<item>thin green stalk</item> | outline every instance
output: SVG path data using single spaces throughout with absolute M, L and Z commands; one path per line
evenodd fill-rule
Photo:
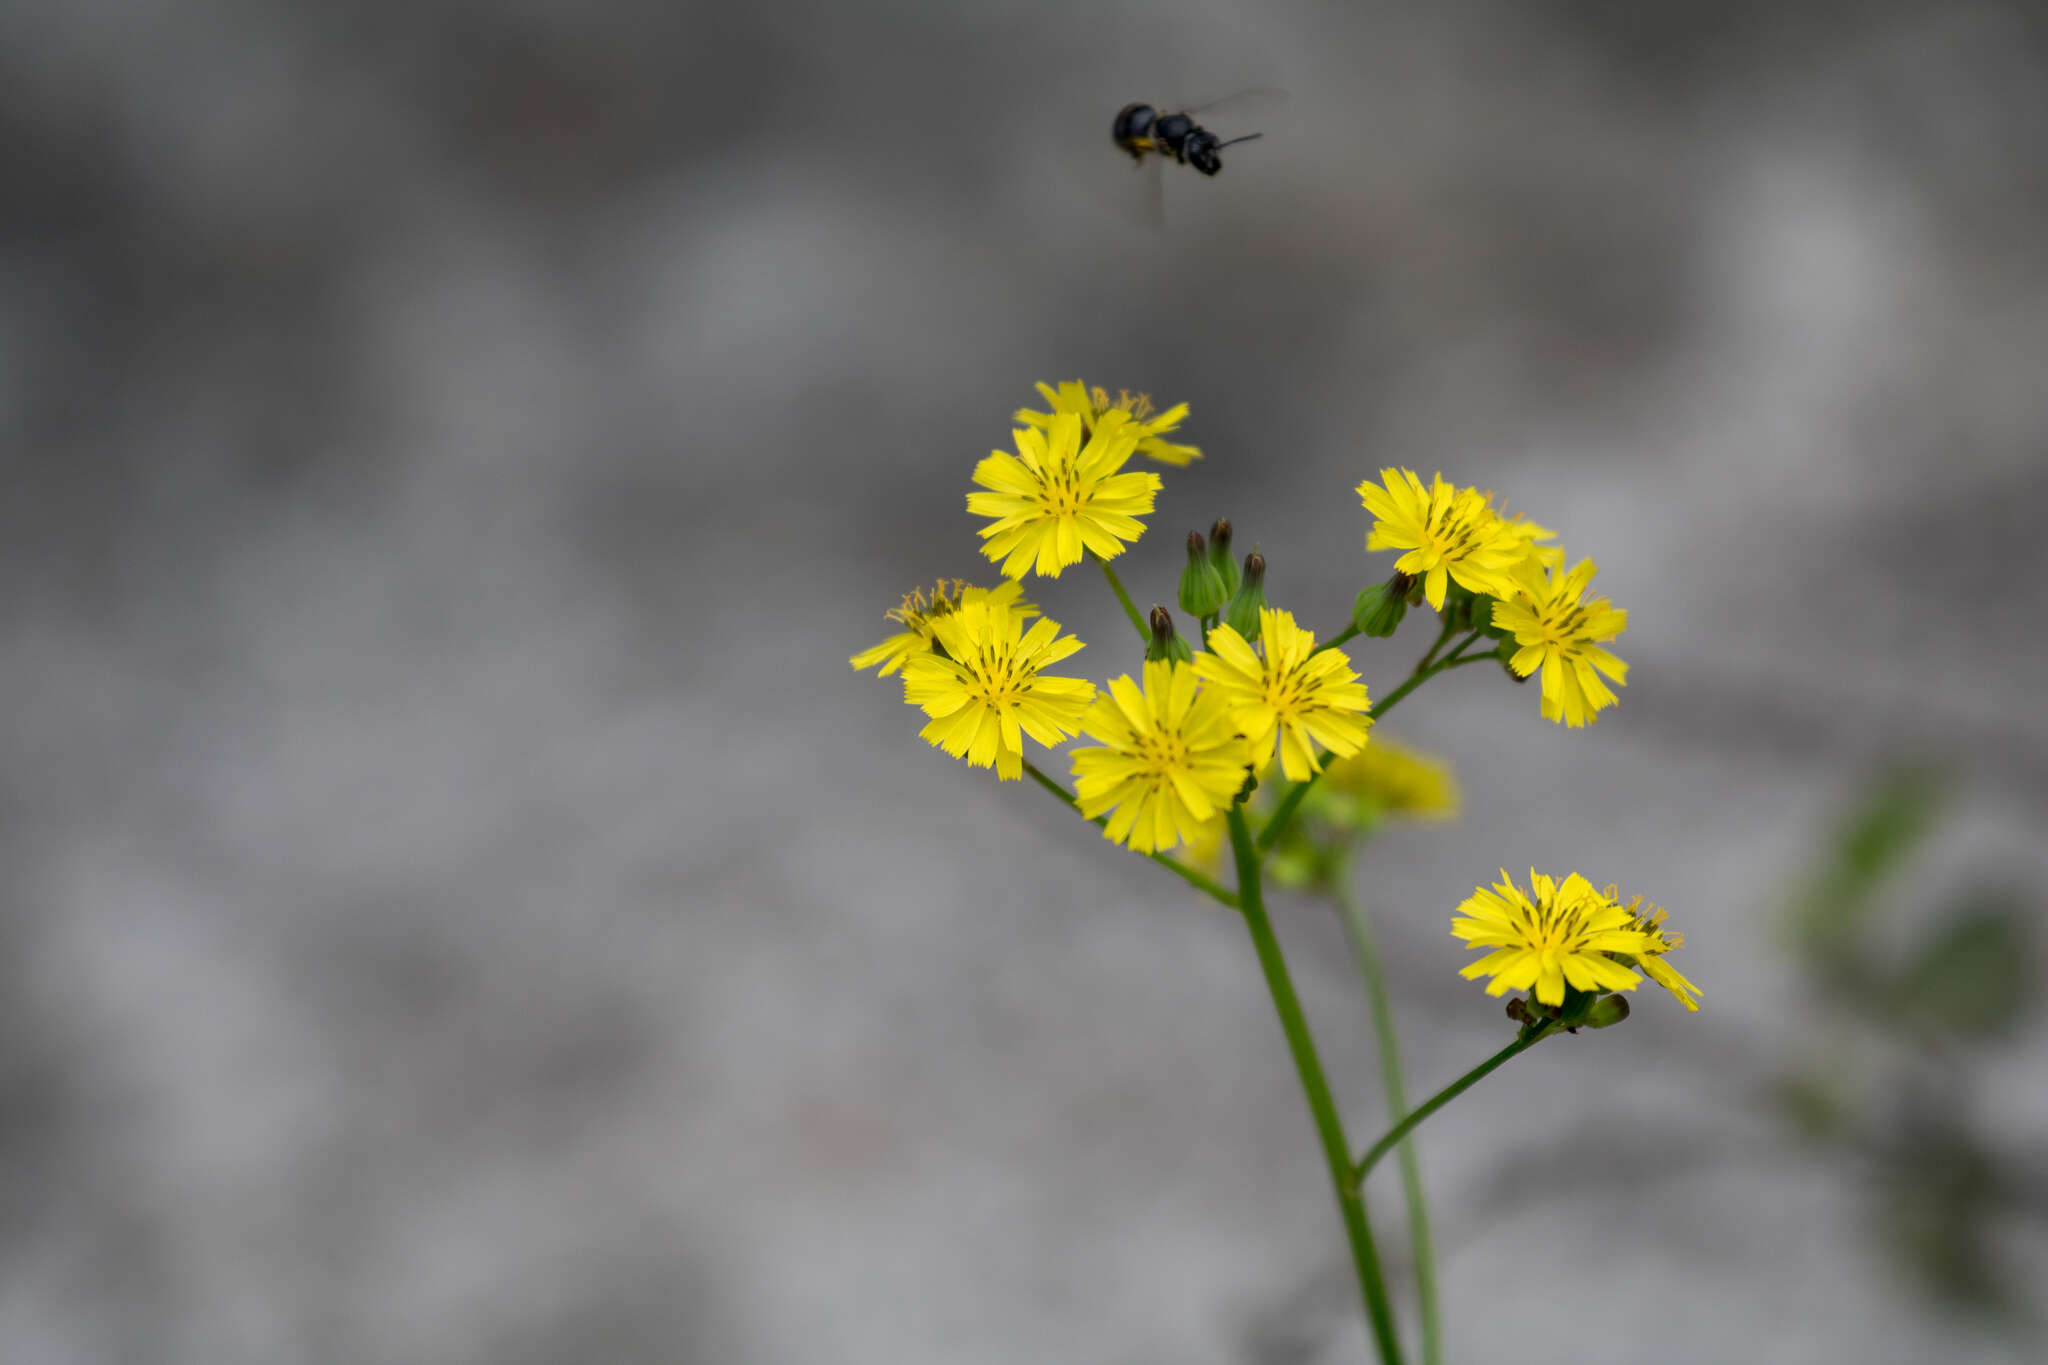
M 1343 630 L 1316 648 L 1312 653 L 1319 653 L 1325 650 L 1337 647 L 1347 642 L 1361 633 L 1359 628 L 1355 623 L 1346 626 Z
M 1472 644 L 1486 638 L 1484 630 L 1474 630 L 1454 647 L 1450 653 L 1438 661 L 1439 668 L 1448 668 L 1467 661 L 1492 657 L 1491 652 L 1466 657 L 1465 652 Z
M 1453 632 L 1453 623 L 1447 613 L 1442 621 L 1440 630 L 1436 638 L 1416 667 L 1418 672 L 1428 668 L 1434 661 L 1437 655 Z
M 1109 562 L 1090 551 L 1088 556 L 1095 560 L 1131 622 L 1143 641 L 1150 645 L 1151 632 L 1144 618 L 1139 612 Z
M 1375 1164 L 1424 1120 L 1512 1058 L 1532 1047 L 1556 1028 L 1555 1021 L 1547 1021 L 1533 1028 L 1525 1028 L 1516 1040 L 1448 1086 L 1384 1134 L 1363 1156 L 1355 1169 L 1354 1177 L 1361 1187 Z
M 1207 876 L 1168 855 L 1154 851 L 1146 856 L 1229 908 L 1239 909 L 1238 897 Z M 1022 765 L 1025 773 L 1039 785 L 1054 795 L 1070 808 L 1078 809 L 1078 803 L 1067 790 L 1026 760 Z M 1106 823 L 1106 817 L 1096 817 L 1091 823 L 1099 827 Z
M 1402 1065 L 1391 1005 L 1371 917 L 1353 889 L 1349 859 L 1340 855 L 1329 876 L 1329 888 L 1350 938 L 1371 1011 L 1383 1085 L 1390 1116 L 1408 1113 Z M 1420 1316 L 1423 1365 L 1439 1365 L 1442 1360 L 1442 1333 L 1431 1230 L 1415 1143 L 1404 1141 L 1399 1145 L 1399 1162 L 1409 1225 L 1410 1249 Z
M 1263 904 L 1260 864 L 1241 806 L 1232 805 L 1227 817 L 1239 883 L 1239 900 L 1321 1141 L 1348 1237 L 1369 1322 L 1383 1365 L 1401 1365 L 1402 1355 L 1394 1324 L 1391 1306 L 1360 1187 L 1351 1175 L 1349 1149 L 1339 1114 L 1321 1066 L 1308 1024 L 1294 991 L 1285 961 Z

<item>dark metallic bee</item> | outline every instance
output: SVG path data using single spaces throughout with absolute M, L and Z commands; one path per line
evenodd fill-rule
M 1258 132 L 1224 141 L 1195 123 L 1189 112 L 1160 113 L 1148 104 L 1134 103 L 1123 107 L 1114 120 L 1112 132 L 1114 143 L 1141 164 L 1150 152 L 1190 166 L 1211 177 L 1222 169 L 1218 152 L 1225 147 L 1262 136 Z

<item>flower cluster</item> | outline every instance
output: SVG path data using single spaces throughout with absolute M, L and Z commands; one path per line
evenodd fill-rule
M 1177 603 L 1201 623 L 1194 648 L 1176 636 L 1169 611 L 1154 608 L 1142 671 L 1097 685 L 1050 671 L 1083 645 L 1022 595 L 1025 573 L 1053 579 L 1086 557 L 1098 560 L 1127 609 L 1139 620 L 1108 564 L 1141 538 L 1163 482 L 1157 473 L 1126 468 L 1135 455 L 1184 468 L 1202 452 L 1166 439 L 1188 416 L 1185 403 L 1155 413 L 1148 398 L 1070 382 L 1037 386 L 1050 411 L 1018 410 L 1012 451 L 994 451 L 975 467 L 966 510 L 983 519 L 981 551 L 1008 580 L 987 588 L 945 579 L 886 613 L 902 630 L 850 659 L 852 667 L 902 677 L 905 701 L 928 716 L 920 736 L 949 754 L 1013 780 L 1024 775 L 1024 736 L 1052 748 L 1081 733 L 1095 742 L 1070 754 L 1075 805 L 1113 840 L 1140 852 L 1216 849 L 1227 812 L 1277 766 L 1288 784 L 1310 785 L 1335 765 L 1307 810 L 1324 830 L 1367 831 L 1384 814 L 1454 814 L 1458 796 L 1446 768 L 1395 746 L 1369 742 L 1375 709 L 1341 642 L 1325 643 L 1265 599 L 1265 560 L 1255 547 L 1239 574 L 1227 518 L 1190 537 Z M 1601 645 L 1626 629 L 1626 614 L 1590 592 L 1592 562 L 1568 569 L 1553 531 L 1497 507 L 1493 494 L 1390 467 L 1356 489 L 1373 517 L 1365 548 L 1400 551 L 1393 580 L 1370 591 L 1374 623 L 1344 634 L 1390 635 L 1408 606 L 1426 604 L 1472 634 L 1454 654 L 1481 640 L 1519 678 L 1541 673 L 1542 715 L 1578 727 L 1612 704 L 1627 667 Z M 1465 905 L 1460 934 L 1496 949 L 1480 966 L 1500 990 L 1534 987 L 1538 1001 L 1553 1004 L 1564 988 L 1626 990 L 1646 971 L 1691 1004 L 1692 987 L 1660 960 L 1677 939 L 1574 877 L 1559 887 L 1539 877 L 1531 899 L 1507 881 Z
M 1467 595 L 1456 621 L 1516 647 L 1499 653 L 1517 678 L 1540 673 L 1541 715 L 1572 728 L 1584 727 L 1619 699 L 1606 683 L 1626 684 L 1627 665 L 1603 646 L 1627 629 L 1627 613 L 1589 590 L 1597 566 L 1587 559 L 1565 572 L 1566 555 L 1552 531 L 1520 516 L 1504 516 L 1488 492 L 1450 484 L 1439 472 L 1427 486 L 1414 471 L 1390 468 L 1356 487 L 1363 506 L 1375 516 L 1366 541 L 1367 550 L 1401 549 L 1395 568 L 1401 584 L 1413 579 L 1412 598 L 1442 612 L 1455 590 Z M 1360 628 L 1373 635 L 1391 634 L 1404 604 L 1389 600 L 1391 585 L 1360 595 Z
M 884 614 L 901 629 L 848 660 L 854 669 L 901 677 L 904 702 L 924 712 L 923 740 L 1006 781 L 1030 777 L 1117 843 L 1156 862 L 1240 916 L 1251 934 L 1329 1161 L 1381 1360 L 1402 1356 L 1359 1193 L 1376 1160 L 1399 1149 L 1419 1255 L 1427 1255 L 1421 1184 L 1408 1143 L 1417 1124 L 1499 1066 L 1554 1033 L 1606 1028 L 1628 1017 L 1630 995 L 1646 976 L 1695 1012 L 1701 991 L 1668 960 L 1684 944 L 1662 909 L 1573 872 L 1560 880 L 1530 868 L 1526 888 L 1505 872 L 1457 905 L 1450 933 L 1481 954 L 1460 973 L 1511 999 L 1506 1013 L 1522 1027 L 1515 1041 L 1417 1107 L 1406 1101 L 1387 990 L 1367 907 L 1352 891 L 1357 848 L 1391 818 L 1448 819 L 1458 813 L 1458 789 L 1447 764 L 1374 737 L 1378 717 L 1441 672 L 1489 661 L 1519 682 L 1538 676 L 1542 717 L 1578 729 L 1615 704 L 1628 667 L 1604 646 L 1627 629 L 1628 614 L 1593 592 L 1594 563 L 1570 563 L 1554 531 L 1496 503 L 1495 494 L 1393 466 L 1355 489 L 1371 518 L 1365 550 L 1398 552 L 1391 576 L 1357 591 L 1349 626 L 1324 641 L 1266 598 L 1268 561 L 1256 542 L 1239 569 L 1230 517 L 1189 533 L 1173 603 L 1195 627 L 1184 640 L 1165 604 L 1143 615 L 1111 564 L 1144 536 L 1164 481 L 1156 471 L 1127 468 L 1136 456 L 1185 470 L 1203 452 L 1168 439 L 1188 416 L 1185 403 L 1155 413 L 1149 398 L 1070 382 L 1037 386 L 1051 411 L 1018 410 L 1010 450 L 995 450 L 975 465 L 965 510 L 979 519 L 980 552 L 1006 580 L 991 588 L 945 579 Z M 1372 1002 L 1388 1106 L 1401 1117 L 1354 1162 L 1265 902 L 1266 884 L 1318 891 L 1336 903 Z M 1022 595 L 1025 574 L 1051 579 L 1091 558 L 1138 637 L 1129 671 L 1097 684 L 1052 671 L 1085 646 Z M 1386 640 L 1423 604 L 1440 619 L 1434 643 L 1375 705 L 1343 645 L 1357 636 Z M 1085 735 L 1068 755 L 1072 791 L 1024 757 L 1026 736 L 1049 749 Z M 1423 1322 L 1433 1322 L 1432 1279 L 1417 1262 Z M 1235 890 L 1215 880 L 1226 836 L 1233 854 Z M 1156 112 L 1134 104 L 1117 117 L 1122 132 Z
M 1684 940 L 1662 932 L 1663 912 L 1654 907 L 1645 915 L 1640 897 L 1626 907 L 1619 902 L 1617 887 L 1599 890 L 1576 872 L 1559 881 L 1530 869 L 1530 889 L 1525 892 L 1503 869 L 1493 888 L 1480 887 L 1458 907 L 1451 933 L 1473 947 L 1492 950 L 1462 970 L 1464 978 L 1492 977 L 1488 994 L 1529 990 L 1538 1004 L 1556 1009 L 1566 1006 L 1568 989 L 1590 1002 L 1606 992 L 1632 991 L 1640 982 L 1639 967 L 1694 1011 L 1697 988 L 1660 959 Z

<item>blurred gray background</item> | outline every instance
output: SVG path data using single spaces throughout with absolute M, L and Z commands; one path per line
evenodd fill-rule
M 1856 1041 L 1785 946 L 1785 905 L 1842 811 L 1893 758 L 1943 771 L 1949 814 L 1898 893 L 1899 935 L 1979 879 L 2039 893 L 2048 792 L 2042 589 L 2048 578 L 2048 26 L 2021 5 L 1676 3 L 756 5 L 30 3 L 0 10 L 0 419 L 8 462 L 0 561 L 6 896 L 0 927 L 0 1357 L 10 1362 L 1308 1362 L 1364 1359 L 1365 1341 L 1313 1135 L 1243 928 L 1054 807 L 923 746 L 897 689 L 846 668 L 902 591 L 943 574 L 988 578 L 961 495 L 1034 381 L 1078 377 L 1189 402 L 1206 460 L 1168 483 L 1123 576 L 1142 601 L 1168 600 L 1184 531 L 1225 513 L 1270 556 L 1272 596 L 1327 633 L 1372 576 L 1352 484 L 1389 462 L 1496 489 L 1601 564 L 1601 586 L 1632 613 L 1623 702 L 1588 733 L 1541 723 L 1533 694 L 1476 669 L 1433 683 L 1384 724 L 1459 765 L 1466 821 L 1387 837 L 1367 861 L 1417 1092 L 1437 1086 L 1506 1040 L 1498 1003 L 1459 979 L 1450 908 L 1499 866 L 1585 870 L 1672 907 L 1706 1011 L 1644 997 L 1626 1028 L 1545 1045 L 1425 1129 L 1453 1360 L 1919 1362 L 2024 1358 L 2040 1338 L 1906 1267 L 1882 1218 L 1886 1179 L 1794 1137 L 1766 1096 L 1786 1059 Z M 1163 233 L 1130 223 L 1134 174 L 1106 138 L 1113 112 L 1264 85 L 1293 97 L 1215 181 L 1171 173 Z M 1284 898 L 1276 913 L 1360 1141 L 1382 1126 L 1365 1012 L 1328 909 Z M 2038 1027 L 1968 1051 L 1970 1131 L 1993 1151 L 2048 1166 L 2048 1051 Z M 1074 662 L 1098 680 L 1136 662 L 1108 594 L 1081 572 L 1031 594 L 1094 645 Z M 1978 1248 L 2023 1311 L 2048 1276 L 2041 1223 L 1995 1198 Z M 1415 624 L 1353 657 L 1384 692 L 1427 643 Z M 1403 1296 L 1397 1188 L 1372 1188 Z

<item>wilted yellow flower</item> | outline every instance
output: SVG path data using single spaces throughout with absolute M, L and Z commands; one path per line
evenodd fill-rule
M 1396 570 L 1424 580 L 1424 595 L 1433 609 L 1442 609 L 1449 578 L 1475 593 L 1503 596 L 1509 591 L 1508 573 L 1527 552 L 1528 537 L 1508 529 L 1491 507 L 1487 495 L 1475 489 L 1453 487 L 1439 472 L 1427 488 L 1412 470 L 1388 468 L 1382 470 L 1381 485 L 1365 480 L 1355 490 L 1376 519 L 1366 539 L 1366 550 L 1400 549 L 1406 551 L 1396 562 Z
M 1531 868 L 1531 891 L 1525 894 L 1502 869 L 1500 882 L 1493 889 L 1480 888 L 1458 907 L 1461 916 L 1453 919 L 1452 934 L 1474 947 L 1494 950 L 1460 971 L 1466 980 L 1491 975 L 1490 995 L 1533 988 L 1539 1003 L 1562 1006 L 1566 984 L 1579 991 L 1632 990 L 1642 979 L 1609 954 L 1641 955 L 1650 952 L 1648 935 L 1635 927 L 1629 913 L 1575 872 L 1561 884 Z
M 1039 615 L 1038 607 L 1021 599 L 1021 583 L 1009 581 L 987 590 L 956 579 L 938 581 L 928 593 L 918 588 L 905 596 L 900 606 L 885 613 L 885 618 L 904 624 L 905 630 L 850 658 L 851 667 L 860 671 L 879 664 L 878 677 L 886 677 L 898 671 L 908 658 L 931 651 L 934 639 L 933 620 L 950 614 L 964 603 L 987 600 L 1005 603 L 1020 620 Z
M 1104 746 L 1073 750 L 1071 760 L 1080 812 L 1090 820 L 1110 811 L 1104 835 L 1144 854 L 1192 841 L 1234 801 L 1247 769 L 1246 743 L 1236 731 L 1223 700 L 1213 690 L 1199 690 L 1195 668 L 1185 663 L 1153 661 L 1143 665 L 1144 688 L 1127 675 L 1110 682 L 1081 720 L 1081 730 Z
M 1059 634 L 1059 624 L 1043 618 L 1024 631 L 1023 617 L 1007 603 L 985 600 L 960 604 L 952 613 L 931 620 L 935 637 L 942 650 L 911 656 L 903 666 L 906 702 L 920 707 L 932 718 L 919 735 L 954 757 L 964 757 L 972 766 L 995 767 L 999 778 L 1012 781 L 1022 776 L 1021 736 L 1026 733 L 1043 745 L 1057 745 L 1075 731 L 1095 692 L 1086 680 L 1045 675 L 1041 669 L 1082 649 L 1083 641 Z
M 1577 729 L 1618 700 L 1599 675 L 1625 686 L 1628 665 L 1595 642 L 1611 641 L 1627 628 L 1627 611 L 1614 608 L 1606 597 L 1585 597 L 1597 567 L 1587 558 L 1568 572 L 1545 568 L 1534 559 L 1525 560 L 1516 575 L 1516 590 L 1494 605 L 1493 625 L 1511 632 L 1520 648 L 1508 662 L 1516 675 L 1526 677 L 1541 667 L 1542 717 Z
M 1684 934 L 1663 929 L 1668 912 L 1653 904 L 1648 904 L 1643 896 L 1636 896 L 1623 908 L 1630 918 L 1631 926 L 1645 936 L 1646 943 L 1633 957 L 1634 964 L 1654 981 L 1678 998 L 1688 1011 L 1697 1011 L 1700 1007 L 1695 997 L 1701 994 L 1700 989 L 1664 960 L 1665 953 L 1684 946 Z M 1609 900 L 1620 904 L 1618 885 L 1611 885 L 1603 892 Z
M 1062 412 L 1078 415 L 1086 429 L 1092 432 L 1100 416 L 1112 411 L 1123 411 L 1140 432 L 1137 453 L 1165 464 L 1183 468 L 1203 453 L 1196 447 L 1163 440 L 1164 434 L 1175 430 L 1190 412 L 1184 402 L 1156 414 L 1149 395 L 1121 391 L 1113 398 L 1101 387 L 1090 388 L 1078 380 L 1061 382 L 1056 388 L 1041 381 L 1034 386 L 1054 410 L 1048 414 L 1020 408 L 1013 419 L 1042 429 L 1049 428 L 1054 417 Z
M 1342 797 L 1376 815 L 1399 815 L 1418 820 L 1449 820 L 1459 814 L 1460 796 L 1454 775 L 1448 763 L 1376 735 L 1371 742 L 1351 756 L 1335 760 L 1315 793 Z
M 1260 654 L 1230 625 L 1220 625 L 1208 634 L 1209 652 L 1195 656 L 1195 666 L 1201 677 L 1221 693 L 1248 742 L 1255 767 L 1262 771 L 1271 763 L 1276 735 L 1284 774 L 1291 781 L 1302 781 L 1321 770 L 1316 753 L 1320 745 L 1348 757 L 1367 741 L 1369 697 L 1341 648 L 1316 652 L 1314 634 L 1297 626 L 1290 612 L 1268 608 L 1260 610 Z
M 1139 433 L 1126 414 L 1111 412 L 1100 417 L 1083 445 L 1083 425 L 1077 414 L 1059 413 L 1044 431 L 1029 427 L 1013 430 L 1018 453 L 994 452 L 975 467 L 974 482 L 987 491 L 967 494 L 968 512 L 995 519 L 981 530 L 984 556 L 999 563 L 1004 576 L 1014 579 L 1033 569 L 1042 576 L 1058 577 L 1065 566 L 1080 562 L 1085 548 L 1105 560 L 1113 558 L 1145 531 L 1139 516 L 1151 511 L 1162 480 L 1151 472 L 1119 473 L 1136 448 Z

